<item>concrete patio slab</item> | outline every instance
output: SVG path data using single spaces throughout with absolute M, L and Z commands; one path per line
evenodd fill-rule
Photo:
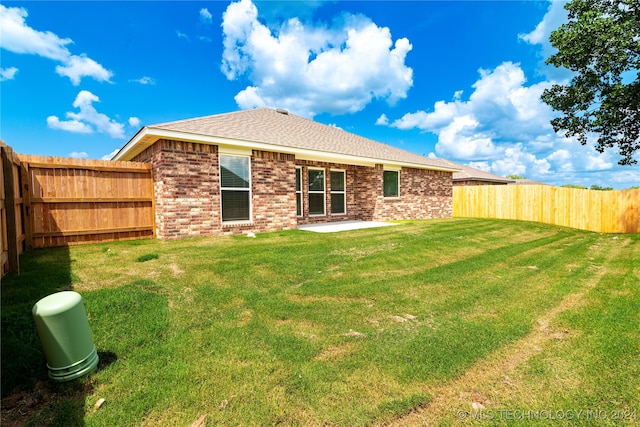
M 345 221 L 329 223 L 302 225 L 298 226 L 298 230 L 313 231 L 311 232 L 326 233 L 337 232 L 379 227 L 392 226 L 397 225 L 395 224 L 386 222 L 360 221 L 352 220 L 354 221 Z

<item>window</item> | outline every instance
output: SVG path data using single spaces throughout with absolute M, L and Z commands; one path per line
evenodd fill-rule
M 310 169 L 308 171 L 308 188 L 309 192 L 308 197 L 309 204 L 308 202 L 309 215 L 325 215 L 325 173 L 324 169 Z
M 331 195 L 331 214 L 346 214 L 346 203 L 345 180 L 345 171 L 330 171 Z
M 250 173 L 250 158 L 237 156 L 225 155 L 220 155 L 221 202 L 222 208 L 222 222 L 250 221 L 251 215 L 251 196 Z
M 301 168 L 297 167 L 296 170 L 296 208 L 297 216 L 302 216 L 303 214 L 302 197 L 302 179 L 301 175 L 302 171 Z
M 399 171 L 383 171 L 383 193 L 384 197 L 399 197 Z

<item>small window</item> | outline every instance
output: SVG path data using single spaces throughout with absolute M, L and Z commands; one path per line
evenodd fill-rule
M 220 155 L 221 204 L 222 206 L 222 222 L 250 221 L 251 213 L 250 162 L 250 157 L 245 157 L 225 155 Z
M 310 169 L 308 171 L 308 205 L 309 215 L 314 215 L 318 216 L 325 215 L 325 173 L 324 169 Z
M 299 217 L 303 215 L 302 194 L 302 180 L 301 176 L 302 170 L 298 166 L 296 169 L 296 212 Z
M 346 203 L 345 180 L 345 171 L 330 171 L 331 193 L 331 214 L 346 214 Z
M 383 171 L 383 193 L 384 197 L 399 197 L 399 171 Z

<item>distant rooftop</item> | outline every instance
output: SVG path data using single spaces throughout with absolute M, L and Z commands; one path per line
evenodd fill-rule
M 516 181 L 508 184 L 515 185 L 551 185 L 546 183 L 525 178 L 522 179 L 517 179 L 513 180 Z
M 460 164 L 450 161 L 446 161 L 461 170 L 453 173 L 453 181 L 482 181 L 496 183 L 502 183 L 507 184 L 514 183 L 514 180 L 503 177 L 478 169 L 465 165 Z

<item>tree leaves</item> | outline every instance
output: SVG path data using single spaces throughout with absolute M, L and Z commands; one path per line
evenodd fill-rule
M 581 144 L 587 145 L 589 134 L 594 133 L 598 135 L 595 149 L 601 153 L 610 148 L 617 146 L 621 159 L 618 164 L 625 165 L 636 164 L 635 154 L 640 150 L 640 3 L 636 0 L 572 0 L 564 7 L 568 10 L 569 21 L 551 33 L 550 41 L 559 51 L 547 59 L 548 64 L 569 69 L 576 74 L 567 85 L 555 84 L 543 92 L 542 100 L 564 115 L 551 120 L 551 124 L 556 132 L 564 131 L 567 137 L 575 136 Z

